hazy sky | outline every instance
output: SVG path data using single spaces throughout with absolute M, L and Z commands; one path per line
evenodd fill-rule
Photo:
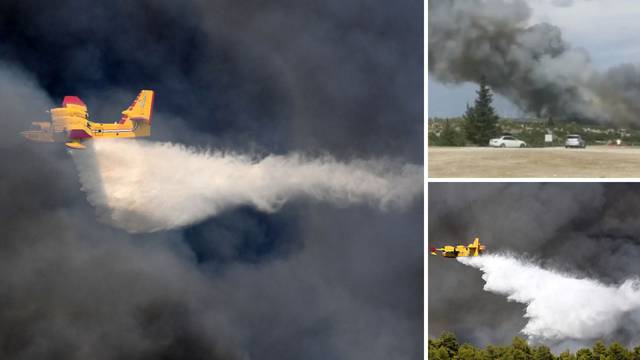
M 580 47 L 586 49 L 596 66 L 601 69 L 606 69 L 613 65 L 626 62 L 635 63 L 640 56 L 640 45 L 637 41 L 637 35 L 640 31 L 640 24 L 637 20 L 640 15 L 640 2 L 632 0 L 533 0 L 527 2 L 533 11 L 531 24 L 543 22 L 548 22 L 561 28 L 565 40 L 571 43 L 573 47 Z M 429 116 L 439 116 L 444 117 L 461 115 L 465 108 L 465 104 L 473 102 L 477 85 L 469 83 L 458 85 L 440 83 L 430 78 L 428 84 Z M 517 116 L 523 113 L 504 98 L 498 95 L 494 104 L 501 116 Z

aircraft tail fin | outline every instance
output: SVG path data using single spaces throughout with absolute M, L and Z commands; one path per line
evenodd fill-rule
M 154 95 L 154 91 L 150 90 L 142 90 L 138 95 L 131 105 L 125 110 L 122 113 L 123 116 L 120 122 L 123 123 L 128 120 L 135 121 L 141 121 L 147 124 L 151 124 L 153 105 Z
M 473 243 L 468 246 L 468 248 L 472 256 L 478 256 L 485 250 L 485 246 L 480 244 L 479 238 L 475 238 Z

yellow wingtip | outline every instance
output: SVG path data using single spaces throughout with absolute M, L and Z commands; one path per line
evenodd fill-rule
M 65 143 L 66 146 L 72 149 L 86 149 L 86 146 L 83 145 L 79 142 L 69 142 Z

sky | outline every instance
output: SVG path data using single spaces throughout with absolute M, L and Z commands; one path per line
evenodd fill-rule
M 637 20 L 640 15 L 640 3 L 632 0 L 611 1 L 605 0 L 534 0 L 526 2 L 532 10 L 530 25 L 547 22 L 559 27 L 562 31 L 564 39 L 574 46 L 587 50 L 596 68 L 603 70 L 622 63 L 636 63 L 640 55 L 640 45 L 637 41 L 637 35 L 640 31 L 640 25 Z M 430 77 L 428 81 L 428 95 L 429 117 L 450 117 L 463 115 L 466 104 L 473 104 L 477 85 L 471 83 L 455 84 L 444 84 Z M 518 117 L 528 115 L 499 93 L 495 98 L 495 108 L 502 117 Z
M 0 358 L 51 359 L 414 359 L 422 356 L 423 201 L 421 192 L 405 208 L 389 211 L 366 205 L 338 206 L 301 198 L 286 203 L 271 213 L 249 206 L 238 206 L 189 226 L 135 235 L 104 223 L 85 196 L 72 158 L 61 144 L 29 143 L 17 135 L 33 121 L 47 120 L 46 110 L 59 105 L 64 95 L 77 95 L 86 103 L 93 121 L 114 122 L 142 88 L 155 90 L 152 142 L 170 142 L 199 149 L 246 155 L 250 159 L 295 153 L 311 157 L 330 156 L 337 161 L 386 159 L 395 163 L 423 166 L 422 63 L 423 2 L 412 0 L 389 3 L 371 0 L 306 2 L 294 1 L 168 1 L 10 0 L 0 2 L 0 175 Z M 184 175 L 182 163 L 165 161 L 164 165 Z M 195 169 L 188 175 L 201 176 Z

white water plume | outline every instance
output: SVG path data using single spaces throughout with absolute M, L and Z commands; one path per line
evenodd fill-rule
M 582 278 L 556 271 L 544 269 L 530 262 L 505 255 L 485 255 L 485 256 L 457 259 L 462 263 L 477 268 L 483 272 L 482 277 L 485 281 L 484 290 L 507 296 L 508 300 L 526 304 L 525 316 L 528 321 L 522 332 L 532 340 L 548 340 L 557 341 L 603 339 L 613 334 L 625 325 L 625 318 L 635 311 L 640 310 L 640 282 L 636 279 L 629 279 L 618 285 L 608 285 L 592 279 Z
M 266 212 L 275 211 L 289 200 L 301 197 L 343 205 L 365 203 L 384 209 L 404 206 L 421 194 L 423 186 L 422 167 L 417 165 L 401 165 L 386 161 L 361 161 L 339 162 L 329 156 L 309 158 L 299 154 L 283 155 L 271 155 L 258 159 L 240 154 L 200 150 L 175 144 L 134 140 L 102 141 L 90 141 L 88 150 L 72 152 L 82 185 L 90 203 L 97 207 L 105 220 L 130 232 L 150 232 L 175 228 L 195 223 L 231 208 L 248 204 Z

